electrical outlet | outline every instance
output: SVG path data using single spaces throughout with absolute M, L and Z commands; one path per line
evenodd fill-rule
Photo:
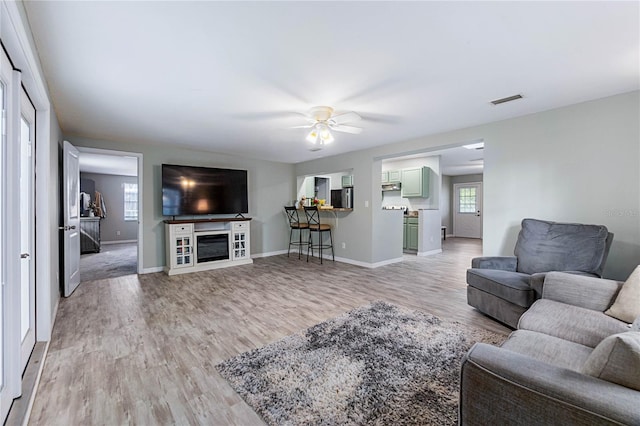
M 364 202 L 364 207 L 367 208 L 369 207 L 369 202 L 368 200 Z
M 346 249 L 346 243 L 344 242 L 342 242 L 342 249 Z
M 116 236 L 120 236 L 121 234 L 122 233 L 118 230 L 117 232 L 116 230 Z

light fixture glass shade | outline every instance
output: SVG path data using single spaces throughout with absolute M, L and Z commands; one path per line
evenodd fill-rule
M 311 143 L 315 144 L 317 140 L 318 136 L 318 133 L 316 129 L 314 128 L 313 128 L 306 137 L 306 140 Z
M 334 138 L 331 133 L 327 125 L 322 123 L 317 125 L 317 127 L 321 141 L 325 144 L 330 143 L 334 141 Z

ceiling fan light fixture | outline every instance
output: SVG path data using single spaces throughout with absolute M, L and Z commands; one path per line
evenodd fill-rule
M 314 144 L 317 142 L 318 137 L 318 133 L 316 129 L 314 128 L 313 128 L 306 137 L 306 140 L 311 143 Z
M 324 123 L 320 123 L 315 127 L 318 131 L 319 135 L 320 138 L 323 143 L 330 143 L 334 141 L 334 138 L 331 133 L 328 126 Z

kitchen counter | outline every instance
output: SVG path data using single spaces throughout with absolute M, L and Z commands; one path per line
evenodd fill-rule
M 320 208 L 319 206 L 318 211 L 321 212 L 351 212 L 354 210 L 351 208 Z M 304 211 L 304 209 L 298 207 L 297 210 L 302 211 Z

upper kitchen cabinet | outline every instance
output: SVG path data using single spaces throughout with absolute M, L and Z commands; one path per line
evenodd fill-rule
M 353 187 L 353 175 L 346 175 L 341 177 L 341 186 L 344 188 Z
M 392 171 L 388 171 L 388 183 L 396 183 L 401 182 L 402 174 L 403 173 L 399 170 L 390 170 Z
M 401 178 L 402 174 L 401 170 L 392 170 L 390 171 L 386 171 L 382 172 L 381 179 L 381 183 L 384 184 L 397 183 L 401 182 Z
M 401 192 L 401 196 L 407 198 L 415 197 L 428 198 L 429 196 L 429 185 L 430 167 L 421 167 L 419 168 L 402 169 L 401 176 L 401 181 L 402 185 Z

